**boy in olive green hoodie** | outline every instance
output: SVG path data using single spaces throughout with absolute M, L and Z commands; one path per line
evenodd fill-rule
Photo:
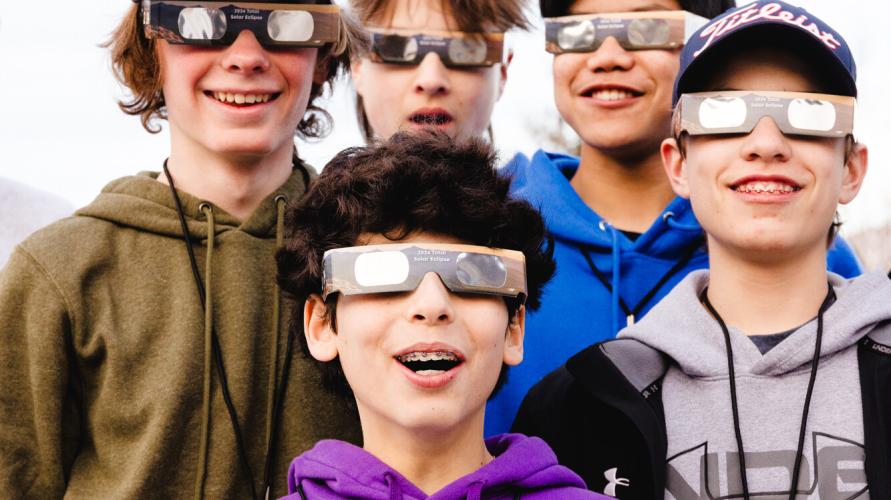
M 296 156 L 293 135 L 318 136 L 325 128 L 312 111 L 324 84 L 346 65 L 354 35 L 336 6 L 286 2 L 277 5 L 244 3 L 216 9 L 150 0 L 133 5 L 109 42 L 116 76 L 132 91 L 132 99 L 120 105 L 125 112 L 138 116 L 151 132 L 153 118 L 168 118 L 172 145 L 163 173 L 143 173 L 111 182 L 91 205 L 37 233 L 16 248 L 0 279 L 0 498 L 100 498 L 173 497 L 244 498 L 283 493 L 288 460 L 325 437 L 358 440 L 356 413 L 322 391 L 316 370 L 295 357 L 279 313 L 281 306 L 273 254 L 281 237 L 284 203 L 302 195 L 313 171 Z M 289 419 L 279 418 L 283 407 L 289 408 Z

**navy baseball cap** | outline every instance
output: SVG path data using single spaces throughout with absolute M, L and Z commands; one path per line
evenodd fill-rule
M 682 93 L 699 90 L 691 87 L 696 85 L 698 75 L 709 70 L 710 64 L 703 64 L 703 60 L 713 60 L 729 46 L 739 46 L 728 41 L 741 42 L 744 48 L 747 42 L 769 43 L 770 46 L 791 47 L 817 65 L 819 72 L 835 83 L 842 95 L 857 97 L 856 76 L 856 67 L 850 48 L 841 35 L 825 23 L 802 8 L 780 1 L 756 1 L 746 5 L 732 8 L 712 20 L 692 35 L 682 50 L 680 58 L 680 69 L 675 81 L 673 96 L 673 105 L 677 103 L 679 97 Z

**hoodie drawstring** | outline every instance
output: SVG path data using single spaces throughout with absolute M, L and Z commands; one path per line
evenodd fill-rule
M 480 480 L 474 482 L 469 486 L 466 497 L 466 500 L 482 500 L 482 491 L 485 485 L 485 481 Z
M 213 308 L 213 301 L 208 298 L 204 310 L 204 353 L 201 427 L 195 494 L 196 500 L 203 498 L 203 493 L 208 453 L 209 426 L 210 416 L 210 395 L 212 372 L 211 364 L 212 354 Z M 212 266 L 215 237 L 215 221 L 212 209 L 209 204 L 202 203 L 199 209 L 206 215 L 208 222 L 208 229 L 207 248 L 205 265 L 204 288 L 212 294 Z
M 606 224 L 602 224 L 609 228 L 612 238 L 612 284 L 611 307 L 613 332 L 617 332 L 620 330 L 619 321 L 620 296 L 621 260 L 621 248 L 619 245 L 618 232 L 613 226 Z M 633 316 L 627 314 L 626 319 L 626 324 L 633 321 Z
M 640 316 L 642 311 L 664 285 L 690 262 L 702 244 L 702 237 L 696 238 L 687 248 L 680 258 L 650 289 L 632 309 L 622 299 L 619 289 L 621 274 L 621 247 L 619 243 L 619 231 L 604 221 L 600 221 L 599 228 L 606 232 L 608 227 L 612 237 L 612 281 L 608 280 L 605 274 L 596 267 L 588 249 L 584 247 L 579 247 L 582 254 L 592 272 L 595 276 L 611 294 L 612 303 L 611 307 L 613 334 L 617 334 L 621 328 L 619 321 L 619 308 L 623 311 L 626 316 L 625 326 L 633 325 Z M 701 228 L 693 226 L 687 226 L 671 221 L 672 212 L 667 212 L 663 218 L 670 227 L 681 230 L 687 230 L 701 232 Z
M 281 291 L 277 279 L 274 285 L 273 296 L 272 326 L 271 357 L 267 387 L 266 462 L 264 466 L 264 498 L 268 500 L 271 494 L 271 479 L 270 481 L 272 449 L 274 445 L 275 429 L 281 409 L 281 405 L 277 403 L 277 378 L 278 370 L 277 361 L 279 353 L 278 343 L 280 335 Z M 276 251 L 282 248 L 284 237 L 284 215 L 287 198 L 283 195 L 277 195 L 275 199 L 276 209 Z M 286 353 L 286 367 L 283 371 L 283 376 L 287 376 L 287 368 L 290 364 L 290 354 L 291 350 L 289 341 Z
M 386 472 L 384 476 L 387 483 L 388 483 L 389 495 L 389 500 L 403 500 L 403 495 L 400 487 L 396 478 L 390 472 Z
M 210 347 L 211 357 L 218 372 L 220 389 L 228 412 L 234 435 L 241 468 L 250 488 L 253 500 L 257 498 L 256 489 L 242 436 L 237 414 L 229 392 L 228 383 L 222 356 L 222 350 L 219 340 L 212 323 L 212 311 L 208 314 L 208 309 L 205 285 L 201 278 L 194 252 L 183 209 L 172 178 L 170 174 L 165 160 L 163 170 L 168 182 L 176 208 L 183 234 L 183 240 L 186 247 L 194 280 L 202 307 L 205 312 L 205 335 L 208 327 L 210 331 Z M 206 471 L 206 457 L 209 451 L 206 436 L 199 446 L 199 463 L 202 467 L 196 473 L 196 499 L 202 498 Z M 214 225 L 212 206 L 203 202 L 200 208 L 208 218 L 209 229 Z M 215 230 L 209 230 L 207 235 L 208 241 L 208 254 L 212 253 L 213 244 L 215 236 Z M 209 396 L 203 408 L 203 412 L 209 414 Z M 210 382 L 210 377 L 206 376 L 204 383 L 206 387 Z M 205 371 L 205 375 L 212 375 L 212 372 Z M 205 349 L 205 363 L 207 354 Z
M 789 493 L 789 500 L 795 500 L 797 493 L 809 410 L 822 348 L 823 320 L 824 313 L 835 300 L 835 295 L 832 285 L 828 282 L 828 291 L 819 309 L 817 317 L 817 328 L 814 353 L 812 357 L 810 375 L 803 407 L 797 448 Z M 714 308 L 707 297 L 708 286 L 700 294 L 699 299 L 717 321 L 724 335 L 727 354 L 731 402 L 735 434 L 739 458 L 738 463 L 743 492 L 743 500 L 749 500 L 750 496 L 746 472 L 745 455 L 741 432 L 735 378 L 735 372 L 732 349 L 729 331 L 723 319 Z M 811 452 L 816 453 L 816 449 Z

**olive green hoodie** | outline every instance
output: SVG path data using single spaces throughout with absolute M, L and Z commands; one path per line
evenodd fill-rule
M 298 167 L 286 183 L 264 201 L 243 224 L 220 209 L 185 193 L 179 193 L 207 292 L 208 318 L 202 309 L 169 187 L 156 181 L 157 174 L 144 173 L 111 182 L 91 205 L 40 231 L 17 247 L 0 277 L 0 498 L 195 498 L 249 498 L 250 489 L 240 466 L 233 430 L 220 389 L 220 378 L 211 365 L 207 325 L 212 324 L 219 337 L 229 388 L 238 415 L 258 493 L 261 488 L 270 411 L 271 372 L 281 380 L 287 328 L 280 312 L 274 256 L 285 199 L 303 195 L 305 172 Z M 288 462 L 324 437 L 359 441 L 360 432 L 356 412 L 323 390 L 316 368 L 294 349 L 271 474 L 274 496 L 285 494 Z

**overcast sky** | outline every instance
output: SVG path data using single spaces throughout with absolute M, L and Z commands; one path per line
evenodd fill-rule
M 0 5 L 0 93 L 5 101 L 0 110 L 0 175 L 60 195 L 78 206 L 88 203 L 109 180 L 143 170 L 158 170 L 170 146 L 166 130 L 154 136 L 143 131 L 138 119 L 119 112 L 115 100 L 124 94 L 111 75 L 106 50 L 99 47 L 131 4 L 128 0 L 77 2 L 58 0 L 32 2 L 4 0 Z M 891 75 L 885 41 L 879 38 L 891 13 L 891 3 L 884 0 L 799 0 L 791 2 L 805 7 L 841 31 L 851 46 L 857 60 L 860 97 L 857 119 L 857 136 L 870 147 L 870 170 L 860 197 L 842 211 L 848 233 L 891 221 L 891 93 L 887 90 Z M 495 109 L 493 128 L 502 159 L 507 159 L 516 151 L 530 153 L 541 146 L 541 137 L 559 124 L 552 97 L 551 56 L 544 52 L 541 30 L 512 37 L 515 54 L 505 94 Z M 362 143 L 354 118 L 352 92 L 347 83 L 340 83 L 326 104 L 336 122 L 332 134 L 320 142 L 298 145 L 301 156 L 319 168 L 339 149 Z

